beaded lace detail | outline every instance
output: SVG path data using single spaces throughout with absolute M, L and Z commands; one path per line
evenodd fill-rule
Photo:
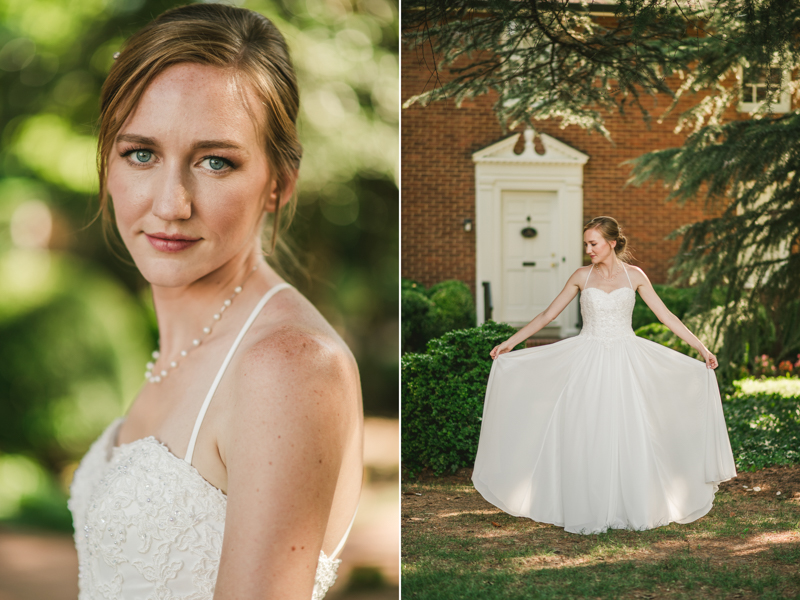
M 583 325 L 580 335 L 598 340 L 607 348 L 617 341 L 625 338 L 636 337 L 632 327 L 632 314 L 635 303 L 636 293 L 632 287 L 620 287 L 610 292 L 606 292 L 598 288 L 584 286 L 580 299 L 581 312 L 583 320 Z M 591 269 L 587 281 L 591 274 Z
M 84 458 L 74 476 L 69 507 L 73 515 L 79 562 L 80 600 L 145 598 L 199 600 L 210 600 L 213 596 L 221 553 L 227 500 L 225 494 L 205 480 L 193 466 L 171 453 L 167 447 L 151 436 L 114 448 L 113 443 L 122 418 L 113 423 L 93 445 Z M 329 558 L 320 551 L 312 600 L 321 600 L 335 581 L 340 560 Z

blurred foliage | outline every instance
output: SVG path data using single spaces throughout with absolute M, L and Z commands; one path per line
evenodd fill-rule
M 653 288 L 670 311 L 680 319 L 682 319 L 691 311 L 696 294 L 696 288 L 679 288 L 662 284 L 653 284 Z M 652 323 L 659 323 L 658 319 L 641 297 L 637 293 L 632 318 L 632 326 L 634 330 Z
M 699 354 L 685 342 L 677 336 L 665 325 L 659 322 L 655 322 L 641 327 L 635 330 L 635 334 L 640 337 L 645 338 L 693 358 L 699 358 Z
M 464 282 L 457 280 L 446 280 L 433 285 L 429 289 L 415 281 L 403 279 L 401 283 L 401 352 L 419 352 L 424 350 L 429 340 L 441 336 L 446 332 L 475 326 L 476 320 L 474 301 L 469 288 Z
M 186 2 L 158 0 L 0 0 L 0 516 L 52 527 L 70 527 L 62 496 L 77 461 L 106 424 L 128 407 L 142 381 L 141 367 L 158 340 L 149 289 L 123 251 L 110 249 L 94 216 L 97 211 L 95 153 L 100 87 L 122 41 L 163 11 Z M 249 0 L 235 3 L 268 16 L 284 34 L 292 52 L 301 90 L 300 138 L 305 148 L 299 183 L 298 210 L 291 233 L 300 263 L 311 275 L 290 277 L 344 337 L 358 359 L 367 414 L 394 416 L 398 409 L 398 215 L 399 143 L 398 116 L 398 3 L 390 0 Z

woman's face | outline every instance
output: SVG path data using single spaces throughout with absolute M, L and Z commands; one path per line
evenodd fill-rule
M 205 65 L 179 64 L 167 69 L 151 82 L 134 111 L 119 131 L 108 162 L 108 189 L 113 203 L 118 229 L 137 266 L 147 280 L 155 285 L 170 287 L 186 285 L 226 265 L 238 264 L 255 250 L 264 211 L 274 209 L 277 190 L 276 175 L 268 162 L 257 124 L 253 122 L 231 72 Z M 250 88 L 243 90 L 254 115 L 261 105 Z
M 585 251 L 591 258 L 592 264 L 597 264 L 609 258 L 614 253 L 614 249 L 616 242 L 609 243 L 595 227 L 584 232 L 584 243 Z

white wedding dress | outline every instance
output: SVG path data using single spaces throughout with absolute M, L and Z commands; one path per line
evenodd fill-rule
M 709 512 L 719 482 L 737 476 L 715 375 L 704 363 L 635 335 L 630 324 L 636 295 L 631 283 L 608 293 L 590 285 L 591 267 L 580 300 L 583 322 L 580 335 L 549 345 L 505 353 L 494 361 L 487 387 L 479 443 L 472 479 L 475 487 L 485 499 L 509 514 L 564 527 L 567 532 L 587 534 L 605 532 L 608 528 L 644 530 L 675 522 L 688 524 Z
M 79 600 L 178 600 L 212 600 L 220 559 L 225 521 L 227 496 L 208 482 L 191 464 L 196 438 L 207 409 L 225 370 L 243 337 L 267 301 L 276 293 L 291 286 L 280 284 L 270 289 L 251 313 L 224 361 L 197 417 L 185 458 L 179 458 L 152 436 L 115 447 L 115 442 L 123 417 L 114 421 L 91 447 L 75 472 L 69 505 L 73 518 L 79 562 Z M 335 559 L 343 547 L 353 521 L 330 558 L 320 551 L 312 600 L 321 600 L 335 580 L 340 560 Z

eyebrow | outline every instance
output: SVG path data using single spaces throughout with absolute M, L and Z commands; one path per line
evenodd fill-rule
M 229 140 L 202 140 L 195 142 L 192 146 L 193 149 L 227 149 L 244 151 L 241 145 Z M 153 138 L 136 134 L 129 134 L 126 133 L 117 135 L 116 143 L 125 142 L 136 143 L 149 146 L 158 146 L 157 141 Z

